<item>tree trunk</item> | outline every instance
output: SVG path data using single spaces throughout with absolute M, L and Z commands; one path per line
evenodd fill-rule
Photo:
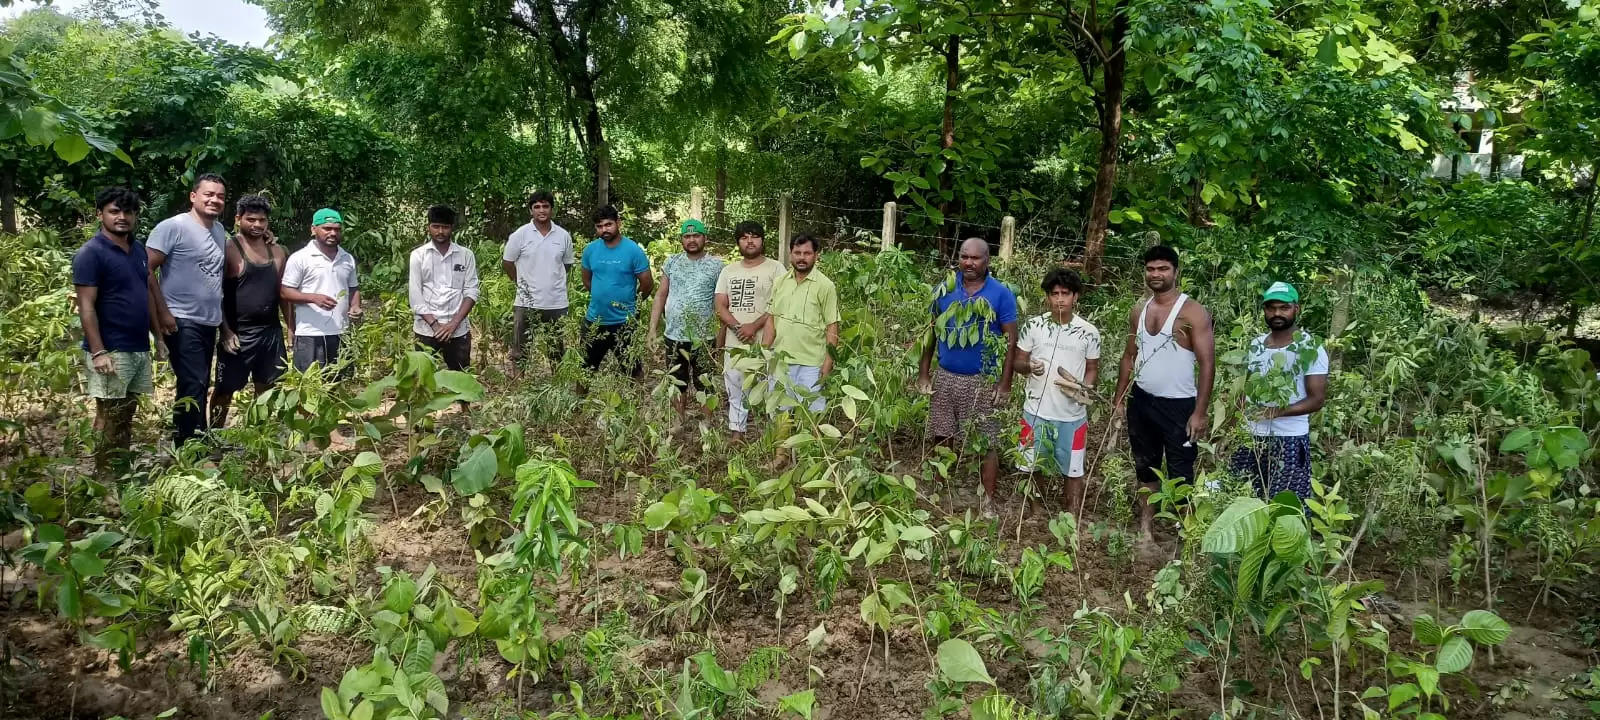
M 1191 226 L 1198 228 L 1212 228 L 1215 224 L 1209 215 L 1209 206 L 1204 202 L 1203 195 L 1204 181 L 1202 177 L 1197 177 L 1192 180 L 1189 197 L 1189 222 Z
M 954 108 L 960 80 L 959 69 L 960 47 L 960 35 L 952 35 L 948 38 L 945 53 L 946 87 L 943 108 L 941 147 L 946 151 L 955 145 Z M 939 236 L 941 258 L 952 256 L 954 227 L 953 186 L 953 164 L 947 157 L 942 159 L 944 165 L 939 177 L 939 190 L 941 195 L 940 212 L 944 216 Z
M 15 198 L 15 186 L 16 174 L 15 165 L 7 162 L 0 172 L 0 229 L 7 233 L 14 234 L 18 232 L 18 225 Z
M 727 151 L 726 144 L 721 144 L 718 150 L 718 160 L 716 169 L 714 211 L 714 225 L 723 228 L 729 227 L 727 220 L 726 209 L 727 183 Z
M 1097 108 L 1101 138 L 1098 160 L 1098 169 L 1085 232 L 1085 272 L 1097 284 L 1104 280 L 1103 263 L 1109 214 L 1114 191 L 1121 136 L 1122 112 L 1126 64 L 1126 54 L 1121 48 L 1127 28 L 1126 13 L 1118 12 L 1114 16 L 1112 29 L 1105 43 L 1100 44 L 1111 55 L 1102 67 L 1103 87 L 1098 94 L 1099 102 Z
M 1583 219 L 1575 246 L 1576 251 L 1573 255 L 1580 255 L 1587 247 L 1596 205 L 1597 191 L 1600 187 L 1600 162 L 1596 162 L 1591 167 L 1590 185 Z M 7 218 L 11 217 L 8 212 Z

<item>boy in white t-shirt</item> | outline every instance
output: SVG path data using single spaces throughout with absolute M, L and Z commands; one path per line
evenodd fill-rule
M 1325 401 L 1330 360 L 1321 343 L 1297 327 L 1299 296 L 1297 290 L 1287 283 L 1275 282 L 1263 293 L 1262 309 L 1269 332 L 1252 340 L 1246 360 L 1248 401 L 1256 415 L 1248 424 L 1253 442 L 1236 450 L 1230 461 L 1230 471 L 1253 480 L 1257 491 L 1268 498 L 1287 489 L 1304 501 L 1311 493 L 1309 415 L 1320 409 Z
M 1056 267 L 1048 272 L 1041 284 L 1050 312 L 1028 319 L 1019 333 L 1015 363 L 1016 372 L 1026 377 L 1026 398 L 1023 410 L 1023 434 L 1025 444 L 1030 438 L 1037 457 L 1050 458 L 1046 465 L 1067 478 L 1066 491 L 1067 509 L 1076 515 L 1080 512 L 1084 485 L 1083 450 L 1086 444 L 1088 408 L 1098 376 L 1101 340 L 1099 330 L 1084 318 L 1075 314 L 1075 306 L 1083 291 L 1082 280 L 1075 271 Z

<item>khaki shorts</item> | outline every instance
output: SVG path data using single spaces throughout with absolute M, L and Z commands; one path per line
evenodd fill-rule
M 84 355 L 86 366 L 88 396 L 98 399 L 123 399 L 132 394 L 149 394 L 153 392 L 153 373 L 150 352 L 136 352 L 114 351 L 107 354 L 114 364 L 115 372 L 111 374 L 103 374 L 94 370 L 92 356 L 86 351 Z

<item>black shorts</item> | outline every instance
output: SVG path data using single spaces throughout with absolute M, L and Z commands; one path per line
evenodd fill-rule
M 1148 485 L 1160 484 L 1157 470 L 1163 470 L 1168 478 L 1192 480 L 1198 450 L 1188 436 L 1187 424 L 1196 407 L 1196 398 L 1165 398 L 1152 395 L 1135 385 L 1127 405 L 1127 418 L 1130 447 L 1138 480 Z
M 607 357 L 615 357 L 623 372 L 631 377 L 640 378 L 642 373 L 642 366 L 638 358 L 631 350 L 633 335 L 633 329 L 631 323 L 623 323 L 612 325 L 602 325 L 590 324 L 586 320 L 583 331 L 585 342 L 585 366 L 590 372 L 599 371 Z
M 281 325 L 276 324 L 257 326 L 242 326 L 237 329 L 239 348 L 237 352 L 231 353 L 219 347 L 216 363 L 216 389 L 224 393 L 233 393 L 242 390 L 252 382 L 258 389 L 273 386 L 285 370 L 285 347 Z
M 435 351 L 441 355 L 448 370 L 463 371 L 470 367 L 471 357 L 471 332 L 464 335 L 440 341 L 432 337 L 419 334 L 415 335 L 419 349 Z
M 700 376 L 710 367 L 707 341 L 679 341 L 670 339 L 666 339 L 667 359 L 671 369 L 672 377 L 676 380 L 679 387 L 688 390 L 700 391 L 705 388 Z

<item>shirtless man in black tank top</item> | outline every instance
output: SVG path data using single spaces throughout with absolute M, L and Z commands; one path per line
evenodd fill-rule
M 258 395 L 273 386 L 285 368 L 284 323 L 288 322 L 288 305 L 279 301 L 279 288 L 287 257 L 269 230 L 270 203 L 262 196 L 248 195 L 237 200 L 235 234 L 226 245 L 223 287 L 223 321 L 216 371 L 217 380 L 211 401 L 211 428 L 224 428 L 233 395 L 253 380 Z

